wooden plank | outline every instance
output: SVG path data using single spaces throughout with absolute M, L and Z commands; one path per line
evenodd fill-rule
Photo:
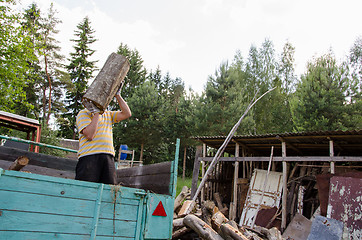
M 63 240 L 89 240 L 90 236 L 89 235 L 73 234 L 53 233 L 31 232 L 20 232 L 6 231 L 2 231 L 0 232 L 2 239 L 11 240 L 27 239 L 46 240 L 60 239 Z M 128 237 L 123 237 L 103 236 L 97 236 L 96 240 L 130 240 L 130 238 Z
M 14 171 L 5 171 L 0 177 L 0 190 L 14 191 L 12 190 L 21 187 L 21 192 L 35 194 L 54 196 L 58 196 L 63 195 L 64 197 L 88 200 L 94 200 L 94 196 L 96 196 L 99 184 L 90 182 L 58 178 L 34 174 Z M 112 203 L 114 200 L 114 191 L 118 191 L 124 198 L 138 200 L 139 198 L 134 195 L 134 189 L 122 187 L 118 190 L 113 190 L 118 186 L 106 185 L 104 187 L 104 196 L 102 197 L 103 201 Z
M 344 156 L 336 156 L 332 157 L 328 156 L 308 156 L 304 157 L 292 156 L 285 157 L 285 158 L 275 156 L 277 157 L 273 157 L 273 162 L 301 162 L 305 161 L 324 162 L 328 162 L 332 161 L 337 162 L 362 162 L 362 157 Z M 254 157 L 220 157 L 219 161 L 227 161 L 231 162 L 236 161 L 241 162 L 245 161 L 258 162 L 265 162 L 269 161 L 269 157 L 260 157 L 256 156 Z M 198 160 L 201 161 L 211 162 L 213 158 L 211 157 L 199 157 Z
M 68 216 L 79 216 L 91 218 L 93 217 L 93 212 L 95 201 L 53 196 L 6 191 L 0 191 L 0 205 L 3 210 L 15 210 L 21 212 L 29 212 L 61 215 Z M 123 199 L 120 204 L 116 203 L 102 202 L 101 207 L 100 218 L 130 221 L 136 221 L 136 215 L 133 213 L 137 212 L 139 201 L 137 202 L 127 199 Z
M 2 210 L 1 222 L 0 227 L 0 232 L 5 231 L 39 232 L 45 232 L 56 233 L 58 232 L 77 235 L 80 234 L 87 234 L 91 232 L 92 218 L 87 218 L 75 216 L 68 216 L 52 214 L 52 215 L 40 213 L 22 212 Z M 134 230 L 136 229 L 136 222 L 126 221 L 122 221 L 110 219 L 99 219 L 97 235 L 112 236 L 113 230 L 116 229 L 115 236 L 132 238 L 135 234 Z M 21 224 L 13 224 L 19 221 L 21 218 Z
M 33 165 L 45 167 L 54 169 L 70 171 L 75 171 L 75 166 L 76 168 L 77 161 L 71 159 L 58 157 L 44 154 L 26 151 L 19 149 L 0 146 L 0 159 L 3 160 L 7 161 L 11 161 L 11 162 L 18 157 L 23 156 L 25 156 L 29 158 L 29 165 Z
M 49 168 L 38 166 L 31 165 L 27 165 L 20 171 L 30 172 L 34 174 L 38 174 L 56 177 L 63 178 L 74 179 L 75 177 L 75 172 L 73 171 L 68 171 L 60 170 Z M 4 169 L 8 169 L 11 164 L 11 162 L 10 161 L 0 160 L 0 168 Z
M 199 157 L 201 156 L 202 152 L 202 146 L 197 146 L 196 149 L 194 164 L 193 171 L 192 179 L 191 192 L 191 197 L 192 199 L 197 189 L 198 180 L 200 167 L 200 162 Z
M 172 162 L 168 161 L 170 162 L 165 162 L 148 165 L 141 166 L 128 168 L 121 169 L 117 169 L 117 175 L 118 177 L 137 176 L 160 174 L 164 173 L 169 174 L 170 172 L 171 164 Z
M 117 169 L 117 182 L 123 186 L 142 189 L 151 191 L 157 193 L 162 194 L 166 194 L 171 195 L 169 185 L 170 187 L 171 173 L 171 166 L 172 162 L 165 162 L 161 163 L 143 166 L 121 169 Z

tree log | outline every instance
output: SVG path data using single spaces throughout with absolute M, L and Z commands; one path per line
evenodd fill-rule
M 183 186 L 183 187 L 180 193 L 176 198 L 174 204 L 174 211 L 176 211 L 181 205 L 181 204 L 190 193 L 189 192 L 189 188 L 187 186 Z
M 179 219 L 174 219 L 173 222 L 173 228 L 179 228 L 184 226 L 183 220 L 185 219 L 183 218 L 177 218 Z
M 186 200 L 183 204 L 178 214 L 178 217 L 183 217 L 190 213 L 195 207 L 196 206 L 196 202 L 192 200 Z
M 176 239 L 185 234 L 191 231 L 191 228 L 185 227 L 183 227 L 179 229 L 172 234 L 172 239 Z
M 20 170 L 28 164 L 29 160 L 29 158 L 25 156 L 21 156 L 17 158 L 12 164 L 9 168 L 9 170 L 13 170 L 18 171 Z
M 194 215 L 190 214 L 191 215 L 187 215 L 184 219 L 184 224 L 192 229 L 202 238 L 206 240 L 223 240 L 223 238 L 214 230 L 207 224 L 199 218 Z
M 249 240 L 249 238 L 248 238 L 240 232 L 240 231 L 229 224 L 222 224 L 220 228 L 222 235 L 224 238 L 225 239 L 243 240 Z
M 220 211 L 216 211 L 218 212 L 214 213 L 211 219 L 213 229 L 215 229 L 219 234 L 220 232 L 220 228 L 221 226 L 229 221 L 229 219 L 227 219 Z
M 122 85 L 125 77 L 129 71 L 130 65 L 126 57 L 115 53 L 110 54 L 101 70 L 98 74 L 95 79 L 89 87 L 83 97 L 82 101 L 84 106 L 91 111 L 92 108 L 96 107 L 103 113 L 106 109 L 113 98 Z
M 214 198 L 217 204 L 217 206 L 219 209 L 223 209 L 223 206 L 221 198 L 219 193 L 217 192 L 214 193 Z

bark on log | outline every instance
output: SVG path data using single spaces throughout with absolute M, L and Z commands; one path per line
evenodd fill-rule
M 191 228 L 185 227 L 181 227 L 183 228 L 179 229 L 172 234 L 172 239 L 176 239 L 191 231 Z
M 176 198 L 174 202 L 174 211 L 176 211 L 181 205 L 181 204 L 189 194 L 189 188 L 187 186 L 183 186 L 183 187 L 180 193 Z
M 215 229 L 219 234 L 220 232 L 220 228 L 221 226 L 229 221 L 229 219 L 224 216 L 225 215 L 220 212 L 221 211 L 216 211 L 218 212 L 214 213 L 211 219 L 213 229 Z
M 190 214 L 184 218 L 184 224 L 192 229 L 202 238 L 206 240 L 223 240 L 223 238 L 214 230 L 207 224 L 199 218 L 194 215 Z
M 218 192 L 215 192 L 214 194 L 214 198 L 217 204 L 217 206 L 219 209 L 223 209 L 223 206 L 220 195 Z
M 87 90 L 83 97 L 82 101 L 84 106 L 91 111 L 92 107 L 96 106 L 101 112 L 104 112 L 118 90 L 119 90 L 130 67 L 130 63 L 128 61 L 124 56 L 114 53 L 112 53 L 107 59 L 103 67 Z
M 179 228 L 184 226 L 183 220 L 185 219 L 183 218 L 177 218 L 179 219 L 174 219 L 173 222 L 173 228 Z
M 237 229 L 236 229 L 232 226 L 228 224 L 222 224 L 220 228 L 222 235 L 224 239 L 244 240 L 249 240 L 249 238 L 248 238 L 244 235 Z
M 21 156 L 17 158 L 12 164 L 9 168 L 9 170 L 13 170 L 18 171 L 22 169 L 24 167 L 29 163 L 29 158 L 25 156 Z
M 178 217 L 183 217 L 190 213 L 194 208 L 196 206 L 196 202 L 191 200 L 186 200 L 183 204 L 178 214 Z

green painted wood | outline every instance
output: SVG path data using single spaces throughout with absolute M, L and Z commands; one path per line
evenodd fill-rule
M 99 187 L 97 196 L 94 209 L 93 220 L 92 227 L 91 238 L 89 239 L 95 239 L 97 235 L 97 231 L 99 218 L 99 214 L 101 205 L 103 192 L 104 184 L 100 184 Z
M 174 196 L 151 193 L 142 189 L 94 183 L 13 171 L 0 170 L 0 239 L 4 236 L 8 239 L 35 239 L 39 240 L 48 239 L 105 239 L 138 239 L 142 240 L 153 239 L 171 239 L 173 214 Z M 160 201 L 162 202 L 168 217 L 151 216 Z M 177 166 L 173 160 L 172 165 L 174 169 L 169 170 L 177 177 Z M 175 184 L 173 175 L 170 184 Z
M 4 232 L 1 232 L 1 234 L 0 239 L 9 240 L 89 240 L 90 236 L 91 235 L 76 235 L 72 234 L 56 233 L 52 233 L 30 232 L 19 232 L 8 231 Z M 125 237 L 101 236 L 98 235 L 96 239 L 99 240 L 129 240 L 134 238 Z M 133 239 L 137 239 L 139 238 L 135 238 Z
M 93 218 L 88 218 L 71 216 L 43 214 L 37 213 L 25 212 L 9 211 L 3 210 L 0 223 L 0 237 L 2 231 L 38 232 L 58 233 L 63 233 L 76 235 L 81 234 L 86 235 L 91 233 Z M 113 221 L 113 219 L 99 219 L 97 234 L 105 236 L 113 236 L 113 230 L 116 229 L 114 236 L 134 238 L 136 226 L 136 222 L 124 221 Z
M 19 192 L 5 191 L 0 191 L 0 208 L 4 210 L 29 211 L 30 208 L 32 212 L 65 215 L 72 216 L 92 217 L 95 202 L 94 201 L 57 197 Z M 119 201 L 115 204 L 112 202 L 102 202 L 100 212 L 100 218 L 114 218 L 118 220 L 122 219 L 128 221 L 136 221 L 135 211 L 137 214 L 139 206 L 133 201 L 129 204 L 127 199 L 121 202 Z M 115 210 L 115 215 L 113 215 L 113 210 Z
M 97 194 L 99 184 L 90 182 L 80 181 L 40 175 L 23 172 L 13 171 L 6 171 L 6 177 L 1 179 L 0 184 L 0 190 L 6 190 L 13 191 L 13 189 L 17 189 L 19 184 L 26 184 L 26 187 L 22 188 L 21 191 L 35 194 L 55 196 L 59 196 L 67 198 L 74 198 L 94 201 Z M 135 189 L 125 187 L 121 187 L 119 191 L 117 186 L 106 185 L 104 188 L 104 196 L 102 197 L 105 202 L 113 202 L 114 198 L 114 191 L 118 191 L 122 192 L 122 198 L 137 200 L 137 206 L 139 198 L 135 195 L 134 196 Z
M 179 156 L 180 140 L 181 139 L 177 139 L 176 141 L 176 145 L 175 156 L 173 163 L 171 166 L 171 174 L 169 187 L 170 187 L 169 191 L 171 196 L 174 198 L 176 197 L 177 178 L 178 162 Z
M 145 235 L 145 239 L 169 239 L 172 235 L 172 228 L 173 212 L 174 198 L 168 196 L 164 198 L 160 198 L 159 195 L 150 193 L 149 195 L 148 193 L 147 208 L 146 222 L 144 237 Z M 153 214 L 160 201 L 161 201 L 166 213 L 167 217 L 161 216 L 153 216 Z

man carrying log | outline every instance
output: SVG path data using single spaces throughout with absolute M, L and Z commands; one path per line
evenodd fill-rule
M 93 182 L 109 184 L 117 184 L 116 179 L 116 173 L 114 160 L 115 152 L 113 144 L 113 139 L 112 124 L 127 119 L 131 116 L 131 111 L 128 105 L 121 96 L 119 90 L 115 96 L 121 111 L 105 111 L 101 114 L 99 109 L 95 107 L 91 110 L 84 109 L 79 112 L 76 119 L 76 123 L 79 134 L 79 141 L 78 162 L 76 168 L 76 175 L 75 179 Z

